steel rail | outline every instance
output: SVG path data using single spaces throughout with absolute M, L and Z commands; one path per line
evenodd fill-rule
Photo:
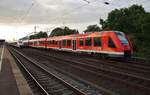
M 35 83 L 36 81 L 37 86 L 40 88 L 43 93 L 42 94 L 46 95 L 50 95 L 48 93 L 44 88 L 43 86 L 42 88 L 42 86 L 36 79 L 25 66 L 17 56 L 9 49 L 9 50 L 12 55 L 17 61 L 19 64 L 20 66 L 21 64 L 21 66 L 27 73 L 34 81 Z
M 63 59 L 52 55 L 44 54 L 46 55 L 43 54 L 45 57 L 48 56 L 52 58 L 57 59 L 56 61 L 59 60 L 61 60 L 67 63 L 79 64 L 93 68 L 98 69 L 96 70 L 100 70 L 101 69 L 101 70 L 113 72 L 121 75 L 126 75 L 126 76 L 135 78 L 143 80 L 150 81 L 150 79 L 143 77 L 142 77 L 135 75 L 122 72 L 115 71 L 106 69 L 100 68 L 93 65 L 83 63 L 76 61 L 67 59 Z
M 80 62 L 72 61 L 64 59 L 49 55 L 49 56 L 53 58 L 54 59 L 52 60 L 57 59 L 56 61 L 60 61 L 59 60 L 69 63 L 77 64 L 81 64 L 83 66 L 94 68 L 98 70 L 101 69 L 107 72 L 111 72 L 112 71 L 114 73 L 124 75 L 128 77 L 135 78 L 140 79 L 138 80 L 150 81 L 150 79 L 142 77 L 141 77 L 134 75 L 126 73 L 119 72 L 105 69 L 96 67 L 91 65 L 82 63 Z M 114 78 L 110 76 L 106 75 L 108 76 L 104 75 L 103 76 L 111 78 L 114 80 L 117 80 L 124 83 L 127 83 L 129 85 L 131 85 L 139 88 L 150 89 L 150 88 L 145 87 L 145 86 L 133 83 L 129 82 L 128 83 L 126 82 L 128 81 L 117 79 L 119 78 Z M 88 72 L 95 73 L 96 74 L 95 70 L 94 72 L 89 70 L 84 70 L 86 71 L 90 71 Z
M 38 67 L 43 70 L 57 79 L 66 86 L 72 90 L 78 95 L 85 95 L 87 94 L 74 87 L 68 83 L 66 82 L 62 79 L 53 74 L 44 68 L 37 64 L 35 63 L 37 62 L 35 62 L 31 59 L 24 55 L 20 52 L 14 49 L 13 48 L 14 51 L 29 61 Z

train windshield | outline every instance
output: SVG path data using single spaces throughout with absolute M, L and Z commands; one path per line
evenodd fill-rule
M 19 40 L 18 42 L 21 43 L 23 42 Z
M 128 40 L 126 39 L 124 34 L 120 32 L 116 32 L 117 35 L 123 45 L 127 45 L 128 44 Z

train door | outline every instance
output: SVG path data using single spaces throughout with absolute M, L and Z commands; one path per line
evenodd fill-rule
M 73 50 L 76 50 L 76 40 L 73 40 Z
M 61 45 L 62 45 L 60 40 L 59 43 L 59 47 L 61 50 Z
M 44 40 L 44 47 L 47 48 L 48 43 L 47 38 Z M 36 43 L 39 45 L 39 42 Z

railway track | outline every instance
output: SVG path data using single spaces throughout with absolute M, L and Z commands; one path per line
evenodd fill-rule
M 73 61 L 83 63 L 90 64 L 98 67 L 105 68 L 120 72 L 127 73 L 131 75 L 134 75 L 146 78 L 150 78 L 150 66 L 146 66 L 143 68 L 140 66 L 136 67 L 138 66 L 135 66 L 135 64 L 127 63 L 123 63 L 114 61 L 110 61 L 105 59 L 101 60 L 89 58 L 82 58 L 82 56 L 74 56 L 67 53 L 68 54 L 63 54 L 55 52 L 55 53 L 52 52 L 48 53 L 44 51 L 43 52 L 45 53 L 42 53 L 43 54 L 46 56 L 55 56 L 59 58 L 68 59 L 66 60 Z M 41 54 L 41 51 L 36 51 L 36 52 Z
M 140 71 L 144 73 L 148 72 L 149 74 L 150 68 L 150 61 L 145 59 L 133 58 L 105 58 L 97 57 L 93 57 L 89 55 L 84 55 L 88 58 L 83 58 L 88 62 L 89 61 L 93 62 L 97 62 L 104 63 L 106 66 L 106 64 L 109 65 L 116 67 L 118 67 L 124 69 L 121 67 L 125 66 L 123 67 L 129 70 L 130 69 L 131 71 L 131 69 L 137 72 L 138 71 Z M 109 64 L 110 63 L 112 64 Z
M 122 63 L 117 61 L 113 61 L 106 59 L 108 60 L 104 59 L 94 59 L 87 57 L 89 58 L 81 58 L 81 56 L 78 57 L 77 55 L 78 58 L 74 58 L 73 56 L 67 56 L 66 59 L 72 60 L 76 60 L 76 61 L 84 63 L 93 65 L 98 67 L 107 68 L 112 70 L 126 73 L 131 74 L 132 74 L 143 77 L 150 78 L 150 66 L 143 66 L 139 65 L 141 66 L 138 65 L 138 67 L 136 64 L 126 63 Z M 58 56 L 61 58 L 66 55 L 62 55 L 61 57 L 59 53 L 58 55 L 55 56 Z
M 59 65 L 58 64 L 61 64 L 62 67 L 64 67 L 68 65 L 69 64 L 68 63 L 73 65 L 69 65 L 72 69 L 73 68 L 86 72 L 88 72 L 90 74 L 103 78 L 106 80 L 110 80 L 116 82 L 116 85 L 118 81 L 118 84 L 124 84 L 126 87 L 138 89 L 138 90 L 142 91 L 142 94 L 138 94 L 141 95 L 145 95 L 149 94 L 149 89 L 150 91 L 149 87 L 150 87 L 149 83 L 149 79 L 141 77 L 135 76 L 136 75 L 131 75 L 127 73 L 122 73 L 115 71 L 111 70 L 107 70 L 101 67 L 101 68 L 96 67 L 91 65 L 84 64 L 79 62 L 76 62 L 64 59 L 63 57 L 63 59 L 59 57 L 59 58 L 55 56 L 51 56 L 43 55 L 41 53 L 37 54 L 41 56 L 39 56 L 40 60 L 43 59 L 44 59 L 55 62 L 55 64 L 57 64 L 57 66 L 61 66 Z M 66 64 L 65 65 L 65 66 L 62 65 Z M 35 56 L 34 53 L 33 55 Z M 128 95 L 130 95 L 129 93 Z
M 120 65 L 119 64 L 123 65 L 125 63 L 126 66 L 131 67 L 132 67 L 133 70 L 135 68 L 142 71 L 143 69 L 146 70 L 150 70 L 150 61 L 146 60 L 144 60 L 137 58 L 125 58 L 127 59 L 123 58 L 106 58 L 108 59 L 104 58 L 103 59 L 99 57 L 93 57 L 90 55 L 84 54 L 72 53 L 64 52 L 66 53 L 63 52 L 62 54 L 62 52 L 60 53 L 57 52 L 57 53 L 54 51 L 52 51 L 51 53 L 55 52 L 54 53 L 54 55 L 56 55 L 62 57 L 60 55 L 65 56 L 69 58 L 77 57 L 79 58 L 77 59 L 81 59 L 78 61 L 83 61 L 84 60 L 85 62 L 85 59 L 87 63 L 88 61 L 95 62 L 101 62 L 101 64 L 103 60 L 104 61 L 106 65 L 106 62 L 111 63 L 113 63 L 118 64 L 116 66 Z M 81 56 L 87 56 L 85 58 L 81 58 Z M 69 56 L 66 55 L 67 53 Z M 65 54 L 63 55 L 63 54 L 63 53 Z M 71 57 L 70 56 L 71 55 Z
M 60 78 L 51 73 L 47 70 L 36 63 L 35 62 L 24 55 L 17 51 L 15 51 L 11 49 L 11 53 L 17 61 L 28 74 L 32 79 L 40 91 L 41 92 L 37 94 L 48 95 L 87 95 L 87 94 L 74 87 Z

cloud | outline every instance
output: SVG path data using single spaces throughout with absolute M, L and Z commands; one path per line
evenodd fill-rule
M 7 24 L 13 23 L 24 24 L 57 24 L 65 22 L 66 23 L 75 23 L 73 24 L 79 23 L 83 23 L 98 22 L 99 17 L 103 18 L 107 18 L 107 14 L 112 10 L 116 8 L 128 7 L 129 6 L 136 3 L 138 4 L 142 4 L 145 7 L 146 11 L 150 11 L 149 4 L 146 2 L 150 2 L 147 0 L 131 0 L 133 1 L 127 0 L 87 0 L 92 3 L 88 4 L 86 2 L 82 0 L 1 0 L 0 7 L 0 23 Z M 110 3 L 109 5 L 105 5 L 104 2 L 105 1 L 106 1 Z M 32 4 L 34 1 L 34 5 L 32 7 Z M 29 7 L 30 8 L 32 9 L 29 10 Z
M 146 11 L 150 12 L 150 1 L 148 0 L 87 0 L 88 2 L 83 1 L 85 0 L 1 0 L 0 5 L 0 35 L 1 33 L 0 38 L 5 38 L 9 40 L 16 39 L 25 36 L 31 32 L 34 31 L 34 25 L 39 26 L 38 31 L 42 30 L 46 31 L 48 28 L 50 31 L 56 27 L 67 26 L 71 27 L 69 28 L 78 29 L 82 34 L 82 32 L 88 25 L 97 24 L 99 23 L 99 18 L 101 18 L 106 19 L 109 12 L 116 8 L 122 8 L 131 6 L 132 4 L 136 4 L 143 5 Z M 109 2 L 110 4 L 108 5 L 104 4 L 104 2 Z M 90 2 L 89 4 L 87 3 Z

